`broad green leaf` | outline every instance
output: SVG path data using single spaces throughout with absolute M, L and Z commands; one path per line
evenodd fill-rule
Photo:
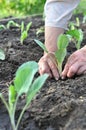
M 71 30 L 67 31 L 67 34 L 72 36 L 72 39 L 73 37 L 76 41 L 75 45 L 77 49 L 80 49 L 80 46 L 83 39 L 83 31 L 80 29 L 73 29 L 75 30 Z
M 48 53 L 48 51 L 45 46 L 41 41 L 34 39 L 35 42 L 47 53 Z
M 3 50 L 1 48 L 0 50 L 0 60 L 5 60 L 5 54 Z
M 72 30 L 68 30 L 67 33 L 68 34 L 75 38 L 77 41 L 79 39 L 80 35 L 79 31 L 76 29 Z
M 57 45 L 58 49 L 63 49 L 67 47 L 69 42 L 69 41 L 68 37 L 64 34 L 60 34 L 62 35 L 59 35 L 57 42 Z
M 15 87 L 12 85 L 10 85 L 9 90 L 9 102 L 10 108 L 15 102 L 16 98 L 16 94 L 17 94 L 15 90 Z
M 39 76 L 33 83 L 31 86 L 31 87 L 28 92 L 27 95 L 27 103 L 29 104 L 39 90 L 43 85 L 48 77 L 48 74 L 44 74 L 44 75 Z
M 38 64 L 34 61 L 31 61 L 27 62 L 20 66 L 16 73 L 16 76 L 14 80 L 14 85 L 17 92 L 19 96 L 24 93 L 27 93 L 33 80 L 34 76 L 38 70 Z
M 26 31 L 28 32 L 32 24 L 32 22 L 28 23 L 28 25 L 26 27 Z
M 63 62 L 65 57 L 67 53 L 67 52 L 65 48 L 63 49 L 58 50 L 55 52 L 55 56 L 57 60 L 57 62 L 62 63 Z

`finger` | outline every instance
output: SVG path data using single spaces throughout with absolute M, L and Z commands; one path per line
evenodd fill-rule
M 82 65 L 84 66 L 81 66 L 77 72 L 77 75 L 86 74 L 86 65 Z
M 73 74 L 70 69 L 70 71 L 69 71 L 70 67 L 75 63 L 76 63 L 78 59 L 77 56 L 77 52 L 75 53 L 73 53 L 68 59 L 66 64 L 62 73 L 62 77 L 61 75 L 62 79 L 65 79 L 67 75 L 68 74 L 68 76 L 72 76 Z M 72 69 L 72 68 L 71 67 L 71 69 Z M 69 72 L 69 75 L 68 73 Z M 71 73 L 71 74 L 70 75 L 70 73 Z
M 76 74 L 77 74 L 77 73 L 79 69 L 82 65 L 82 62 L 81 64 L 78 62 L 77 62 L 73 64 L 69 69 L 67 73 L 67 77 L 71 78 L 72 77 Z
M 52 73 L 52 74 L 57 81 L 59 79 L 59 75 L 58 70 L 56 66 L 52 61 L 51 59 L 47 59 L 49 60 L 47 61 Z
M 62 79 L 65 79 L 67 75 L 69 69 L 69 65 L 67 64 L 66 64 L 62 73 L 61 76 Z
M 45 73 L 49 74 L 49 77 L 52 78 L 52 74 L 48 65 L 46 61 L 42 61 L 38 63 L 39 67 L 39 74 L 42 75 Z

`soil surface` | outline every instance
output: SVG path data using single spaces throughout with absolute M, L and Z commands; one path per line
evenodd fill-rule
M 20 125 L 19 130 L 86 130 L 86 75 L 83 75 L 79 76 L 75 76 L 75 77 L 71 79 L 61 80 L 57 81 L 53 79 L 48 79 L 47 81 L 41 90 L 36 96 L 34 100 L 31 103 L 29 107 L 25 113 L 23 117 Z M 32 21 L 32 25 L 29 32 L 28 33 L 28 38 L 25 40 L 23 45 L 21 45 L 20 40 L 20 29 L 16 27 L 12 27 L 9 29 L 1 30 L 0 33 L 0 48 L 1 48 L 5 51 L 6 55 L 6 59 L 4 61 L 0 61 L 0 91 L 3 92 L 4 96 L 7 97 L 7 93 L 9 84 L 11 83 L 15 75 L 15 73 L 18 67 L 25 62 L 34 60 L 37 61 L 39 60 L 43 53 L 42 49 L 35 43 L 33 39 L 38 39 L 44 42 L 44 33 L 43 33 L 36 35 L 37 30 L 41 27 L 44 26 L 44 21 L 42 17 L 40 16 L 35 16 L 30 18 L 16 19 L 12 19 L 15 21 L 20 24 L 22 20 L 23 22 L 24 20 L 26 26 L 28 22 Z M 7 112 L 1 100 L 0 101 L 0 130 L 11 130 L 9 117 Z M 16 117 L 18 117 L 19 113 L 20 113 L 24 103 L 24 98 L 21 98 L 16 113 Z M 83 29 L 84 33 L 84 39 L 82 43 L 82 46 L 84 46 L 86 41 L 86 24 L 81 24 L 81 28 Z M 68 49 L 68 55 L 69 55 L 76 50 L 74 44 L 70 43 Z M 10 19 L 3 19 L 5 20 L 0 20 L 0 24 L 2 24 L 6 25 L 7 23 Z

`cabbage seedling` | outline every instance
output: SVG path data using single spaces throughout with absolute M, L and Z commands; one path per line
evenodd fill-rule
M 68 30 L 67 33 L 71 38 L 72 41 L 74 42 L 77 49 L 77 50 L 80 49 L 81 45 L 81 43 L 83 40 L 83 31 L 80 29 L 74 29 L 72 30 Z
M 21 25 L 21 35 L 20 40 L 22 45 L 24 41 L 27 37 L 28 36 L 28 32 L 32 24 L 32 22 L 29 22 L 26 27 L 25 29 L 24 22 L 22 22 Z
M 51 58 L 53 57 L 50 57 L 53 62 L 54 62 L 57 67 L 59 71 L 60 76 L 61 75 L 62 69 L 62 65 L 67 52 L 67 49 L 66 49 L 68 45 L 69 41 L 69 39 L 65 34 L 61 34 L 58 38 L 57 44 L 57 48 L 58 48 L 55 53 L 56 62 Z M 48 51 L 43 43 L 38 40 L 34 40 L 47 54 L 48 52 Z
M 21 120 L 24 113 L 31 101 L 39 90 L 43 85 L 45 82 L 45 80 L 49 77 L 47 76 L 49 75 L 45 74 L 41 76 L 40 76 L 34 80 L 33 81 L 34 77 L 34 76 L 38 70 L 38 64 L 34 61 L 31 61 L 27 62 L 20 66 L 17 71 L 14 79 L 14 83 L 12 86 L 12 83 L 9 87 L 8 93 L 9 92 L 8 98 L 9 98 L 7 103 L 2 93 L 0 93 L 0 97 L 2 100 L 7 109 L 7 111 L 8 111 L 11 122 L 12 128 L 14 130 L 18 130 L 19 125 Z M 17 121 L 17 123 L 15 123 L 15 114 L 17 105 L 19 98 L 22 94 L 25 94 L 26 103 L 21 112 Z

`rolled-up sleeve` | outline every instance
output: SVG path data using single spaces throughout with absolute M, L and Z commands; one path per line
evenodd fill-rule
M 67 29 L 67 26 L 68 22 L 70 19 L 72 15 L 72 11 L 76 8 L 80 1 L 81 0 L 47 0 L 45 4 L 44 11 L 45 9 L 45 26 L 59 27 L 62 28 Z

